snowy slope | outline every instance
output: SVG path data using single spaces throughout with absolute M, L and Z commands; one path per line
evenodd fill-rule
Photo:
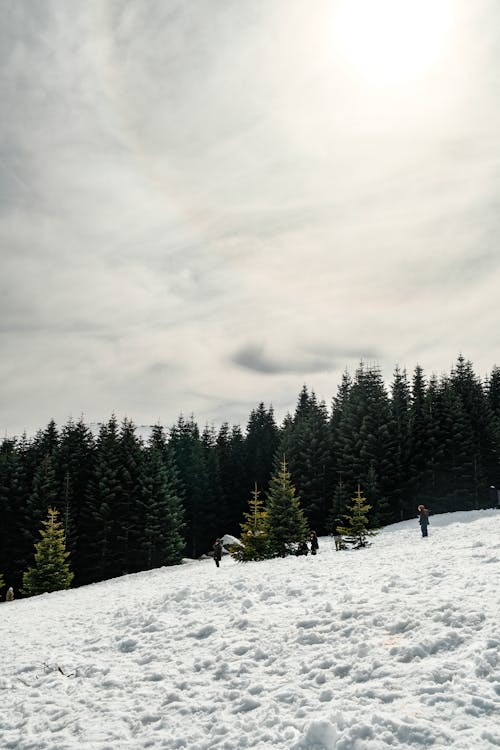
M 498 588 L 500 565 L 500 512 L 492 510 L 431 517 L 430 537 L 422 540 L 416 520 L 386 528 L 366 550 L 335 552 L 331 539 L 322 538 L 318 557 L 294 558 L 241 565 L 225 557 L 218 570 L 211 559 L 129 576 L 76 590 L 0 604 L 0 749 L 58 750 L 81 747 L 102 750 L 156 749 L 219 750 L 394 750 L 400 748 L 492 749 L 500 747 L 500 620 Z

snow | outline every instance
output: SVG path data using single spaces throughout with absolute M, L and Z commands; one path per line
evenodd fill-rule
M 336 552 L 331 538 L 319 538 L 319 555 L 240 564 L 225 556 L 218 570 L 210 558 L 66 591 L 0 604 L 0 641 L 3 650 L 0 671 L 0 747 L 4 750 L 60 750 L 80 747 L 96 750 L 176 749 L 197 750 L 392 750 L 403 748 L 486 750 L 500 747 L 500 631 L 498 586 L 500 567 L 500 511 L 490 510 L 432 516 L 428 539 L 422 539 L 416 519 L 386 528 L 367 549 Z

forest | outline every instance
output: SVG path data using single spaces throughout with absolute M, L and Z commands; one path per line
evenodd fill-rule
M 56 509 L 64 531 L 74 587 L 178 562 L 184 557 L 196 558 L 210 551 L 215 538 L 227 533 L 237 536 L 256 487 L 264 503 L 272 475 L 284 456 L 307 523 L 320 535 L 330 533 L 334 519 L 343 516 L 359 484 L 370 507 L 370 522 L 374 528 L 416 516 L 416 505 L 422 501 L 433 513 L 483 508 L 498 504 L 496 487 L 500 487 L 500 368 L 495 366 L 487 378 L 476 376 L 472 363 L 460 355 L 449 374 L 427 376 L 418 364 L 411 375 L 396 367 L 391 384 L 385 385 L 378 367 L 360 363 L 353 375 L 346 371 L 329 406 L 304 384 L 299 394 L 296 408 L 278 424 L 272 407 L 260 403 L 250 413 L 245 427 L 223 423 L 218 429 L 208 424 L 201 431 L 194 418 L 181 415 L 173 426 L 152 425 L 147 441 L 141 440 L 131 419 L 120 421 L 113 415 L 96 430 L 81 421 L 70 420 L 60 428 L 52 421 L 32 437 L 4 438 L 0 448 L 0 569 L 6 583 L 18 590 L 24 572 L 32 565 L 35 544 L 49 508 Z

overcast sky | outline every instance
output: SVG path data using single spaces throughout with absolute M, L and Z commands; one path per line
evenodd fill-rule
M 294 406 L 303 382 L 329 403 L 345 369 L 354 370 L 361 359 L 379 365 L 388 383 L 397 364 L 411 373 L 418 362 L 428 374 L 447 372 L 461 351 L 484 376 L 500 361 L 498 316 L 500 287 L 500 6 L 492 0 L 398 0 L 408 15 L 391 13 L 391 0 L 370 0 L 381 12 L 370 16 L 368 0 L 291 0 L 86 0 L 0 0 L 0 251 L 0 431 L 10 435 L 83 416 L 87 423 L 125 414 L 138 424 L 173 423 L 181 411 L 201 423 L 226 421 L 245 424 L 249 411 L 261 401 L 273 404 L 279 419 Z

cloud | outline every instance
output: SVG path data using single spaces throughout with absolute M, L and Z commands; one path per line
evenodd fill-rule
M 113 410 L 127 412 L 136 422 L 173 421 L 181 410 L 205 420 L 240 420 L 251 403 L 273 402 L 280 414 L 290 407 L 305 378 L 328 401 L 345 367 L 354 368 L 360 360 L 376 361 L 388 378 L 396 363 L 445 371 L 461 350 L 485 373 L 493 364 L 498 345 L 496 299 L 500 273 L 496 242 L 500 230 L 498 181 L 500 108 L 495 92 L 498 64 L 498 11 L 489 3 L 454 3 L 455 22 L 450 57 L 428 77 L 397 87 L 367 86 L 339 62 L 332 31 L 334 1 L 268 0 L 245 4 L 216 0 L 196 4 L 158 0 L 146 4 L 95 0 L 74 6 L 55 0 L 40 4 L 20 0 L 5 7 L 0 32 L 2 119 L 0 126 L 0 240 L 2 271 L 0 281 L 0 429 L 14 431 L 83 412 L 99 422 Z
M 248 370 L 271 375 L 284 373 L 303 374 L 313 373 L 332 369 L 332 362 L 325 358 L 316 358 L 304 353 L 300 356 L 296 357 L 273 355 L 266 354 L 262 345 L 249 344 L 242 347 L 235 352 L 231 358 L 232 362 Z

